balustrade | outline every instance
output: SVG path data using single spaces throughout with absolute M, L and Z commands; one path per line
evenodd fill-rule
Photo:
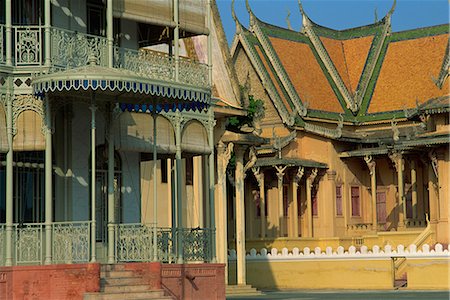
M 85 66 L 92 61 L 103 67 L 108 67 L 108 42 L 106 38 L 52 27 L 50 37 L 51 67 L 47 72 L 52 73 Z M 162 81 L 175 82 L 175 59 L 167 54 L 146 49 L 134 50 L 115 47 L 113 53 L 113 68 L 129 71 L 134 75 L 146 78 Z M 13 67 L 44 67 L 44 44 L 48 41 L 44 41 L 44 26 L 12 26 L 13 40 Z M 205 88 L 208 88 L 208 66 L 188 58 L 180 57 L 179 66 L 179 83 Z M 6 60 L 5 37 L 6 32 L 4 24 L 0 24 L 0 65 L 4 65 Z
M 32 223 L 28 224 L 14 224 L 15 240 L 15 252 L 16 264 L 38 264 L 42 263 L 43 253 L 43 231 L 44 223 Z
M 71 263 L 75 262 L 77 263 L 88 262 L 90 255 L 90 222 L 63 222 L 53 223 L 52 228 L 52 248 L 53 262 L 58 263 Z

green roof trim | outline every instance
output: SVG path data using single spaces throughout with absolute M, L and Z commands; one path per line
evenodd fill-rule
M 443 25 L 438 25 L 434 26 L 421 28 L 410 30 L 395 32 L 391 34 L 391 42 L 393 42 L 405 40 L 418 38 L 439 35 L 444 34 L 448 34 L 450 31 L 449 24 L 441 24 Z
M 266 167 L 270 166 L 272 167 L 277 165 L 296 166 L 300 166 L 314 168 L 328 168 L 327 164 L 310 160 L 301 159 L 297 158 L 258 158 L 254 166 L 257 167 Z
M 379 76 L 381 69 L 387 50 L 388 46 L 390 42 L 390 36 L 387 36 L 382 47 L 381 51 L 375 66 L 372 77 L 369 82 L 366 93 L 365 94 L 361 103 L 361 106 L 358 114 L 358 118 L 362 117 L 367 114 L 367 111 L 370 104 L 370 101 L 374 92 L 375 86 Z
M 375 35 L 384 24 L 384 19 L 376 23 L 359 27 L 342 30 L 336 30 L 321 26 L 311 21 L 312 25 L 313 23 L 314 30 L 319 36 L 324 37 L 335 39 L 342 40 L 352 39 L 366 36 Z

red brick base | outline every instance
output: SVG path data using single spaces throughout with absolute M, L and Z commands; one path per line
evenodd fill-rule
M 60 300 L 65 299 L 69 300 L 82 299 L 85 292 L 98 292 L 100 289 L 100 266 L 97 262 L 90 264 L 76 264 L 70 265 L 66 264 L 42 266 L 26 266 L 0 267 L 0 299 L 17 300 L 39 299 L 52 300 Z
M 225 280 L 224 276 L 225 264 L 162 264 L 162 286 L 170 295 L 176 299 L 191 300 L 212 300 L 214 299 L 221 300 L 225 299 Z

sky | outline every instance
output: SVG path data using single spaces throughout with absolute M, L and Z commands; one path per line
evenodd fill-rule
M 303 8 L 310 19 L 320 25 L 339 30 L 361 26 L 374 23 L 375 19 L 375 10 L 379 20 L 383 18 L 392 6 L 394 0 L 302 0 Z M 392 18 L 392 30 L 396 32 L 405 30 L 449 23 L 450 0 L 397 0 L 396 8 Z M 282 27 L 287 28 L 286 16 L 290 10 L 290 22 L 294 30 L 299 30 L 301 26 L 301 15 L 299 11 L 297 0 L 249 0 L 252 11 L 261 21 Z M 216 0 L 228 42 L 231 44 L 235 31 L 235 24 L 231 15 L 231 0 Z M 245 0 L 235 0 L 235 8 L 238 19 L 248 28 L 249 17 L 245 5 Z

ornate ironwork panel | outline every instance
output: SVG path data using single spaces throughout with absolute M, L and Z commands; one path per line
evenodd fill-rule
M 175 262 L 175 250 L 173 241 L 173 237 L 175 233 L 175 230 L 170 228 L 158 228 L 157 232 L 158 254 L 158 260 L 165 263 L 171 263 Z
M 190 229 L 188 228 L 184 228 L 177 232 L 182 235 L 183 245 L 183 256 L 185 261 L 210 261 L 211 257 L 211 247 L 212 229 L 194 228 Z
M 29 263 L 41 263 L 42 261 L 43 230 L 43 224 L 39 223 L 33 224 L 25 224 L 21 225 L 15 224 L 15 238 L 16 260 L 16 264 Z
M 6 244 L 5 237 L 5 226 L 6 225 L 2 224 L 0 226 L 0 266 L 5 264 L 5 248 Z
M 180 82 L 196 86 L 204 87 L 208 87 L 208 66 L 195 61 L 185 58 L 180 58 L 179 67 L 179 78 Z
M 52 243 L 53 261 L 56 263 L 89 262 L 90 240 L 90 222 L 61 222 L 59 223 L 53 223 L 52 228 L 53 241 Z
M 151 261 L 153 253 L 152 247 L 153 245 L 152 241 L 153 237 L 154 227 L 142 224 L 118 224 L 116 227 L 116 260 L 119 262 L 144 261 Z
M 24 27 L 15 26 L 15 62 L 17 66 L 30 65 L 41 65 L 42 61 L 42 26 L 22 26 Z
M 114 67 L 124 69 L 132 72 L 137 75 L 152 79 L 156 79 L 164 81 L 174 81 L 174 62 L 167 54 L 145 50 L 139 50 L 139 51 L 115 47 Z
M 84 34 L 56 28 L 51 28 L 51 58 L 56 70 L 61 69 L 67 69 L 86 66 L 91 59 L 95 59 L 97 64 L 103 66 L 107 66 L 108 60 L 108 48 L 107 39 L 102 37 Z

